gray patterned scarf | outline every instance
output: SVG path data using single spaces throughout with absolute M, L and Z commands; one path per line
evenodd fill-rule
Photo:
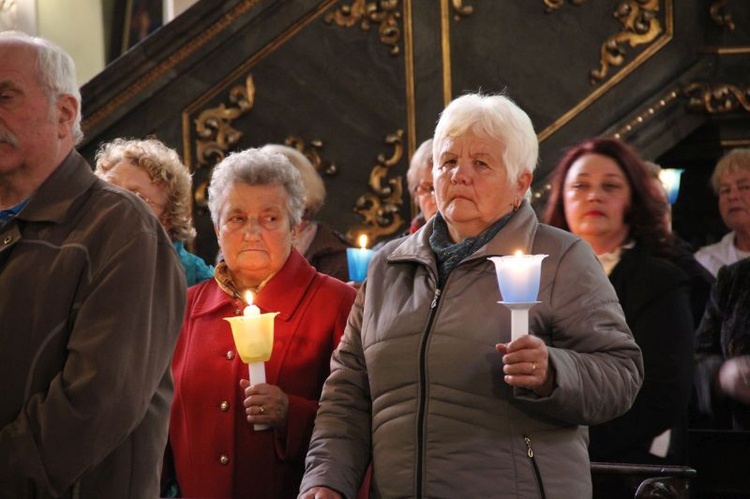
M 446 222 L 439 211 L 434 218 L 433 232 L 430 236 L 429 241 L 430 246 L 436 256 L 438 267 L 438 287 L 442 288 L 450 272 L 460 264 L 463 260 L 477 251 L 496 235 L 507 223 L 516 212 L 512 211 L 491 225 L 484 231 L 476 236 L 467 238 L 462 241 L 455 243 L 451 240 Z

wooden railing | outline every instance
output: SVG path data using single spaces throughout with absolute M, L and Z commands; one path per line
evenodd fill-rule
M 742 431 L 694 429 L 688 433 L 688 466 L 666 466 L 592 462 L 591 467 L 594 499 L 687 499 L 750 499 L 750 431 Z
M 685 499 L 690 498 L 691 484 L 697 474 L 695 469 L 682 466 L 667 466 L 613 463 L 604 463 L 592 462 L 591 467 L 594 499 Z

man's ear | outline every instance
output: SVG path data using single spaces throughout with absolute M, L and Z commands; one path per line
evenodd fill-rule
M 59 127 L 59 138 L 63 138 L 68 135 L 72 136 L 74 124 L 78 116 L 78 101 L 71 95 L 64 94 L 57 98 L 56 107 L 57 112 L 56 121 Z

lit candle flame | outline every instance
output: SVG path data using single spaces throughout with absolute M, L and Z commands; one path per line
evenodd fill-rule
M 520 250 L 516 250 L 514 254 L 516 256 L 522 256 L 523 254 L 524 253 Z
M 250 290 L 246 290 L 244 294 L 245 300 L 247 306 L 253 305 L 253 295 L 251 291 Z
M 365 249 L 366 249 L 368 241 L 368 238 L 366 234 L 361 234 L 359 237 L 359 242 L 360 248 Z

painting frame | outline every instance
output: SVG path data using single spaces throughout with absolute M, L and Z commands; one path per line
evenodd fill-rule
M 110 62 L 123 54 L 161 27 L 164 23 L 165 15 L 164 0 L 115 0 L 110 48 Z

